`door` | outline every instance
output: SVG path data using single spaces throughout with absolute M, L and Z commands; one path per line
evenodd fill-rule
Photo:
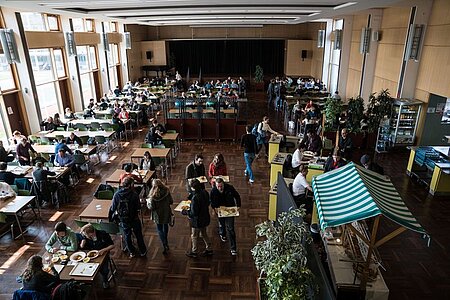
M 22 134 L 26 135 L 31 134 L 25 131 L 24 120 L 20 107 L 19 103 L 20 99 L 17 91 L 13 93 L 3 95 L 4 102 L 6 109 L 6 114 L 8 117 L 9 123 L 12 131 L 19 130 Z

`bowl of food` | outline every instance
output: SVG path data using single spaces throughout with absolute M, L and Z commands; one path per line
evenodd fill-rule
M 58 262 L 60 258 L 59 256 L 55 256 L 51 258 L 51 262 L 54 263 Z
M 71 261 L 78 262 L 82 261 L 86 256 L 86 253 L 79 251 L 80 252 L 76 252 L 71 255 L 70 258 Z
M 90 259 L 89 257 L 85 257 L 83 260 L 84 263 L 89 263 Z
M 92 250 L 88 252 L 87 255 L 88 258 L 93 259 L 97 257 L 98 257 L 99 253 L 99 251 L 97 250 Z
M 59 256 L 61 260 L 62 261 L 66 261 L 68 259 L 68 255 L 64 254 Z

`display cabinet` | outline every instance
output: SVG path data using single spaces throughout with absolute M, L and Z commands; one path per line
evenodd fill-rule
M 417 100 L 403 99 L 398 99 L 394 101 L 392 109 L 392 113 L 390 123 L 390 137 L 391 143 L 393 147 L 400 146 L 409 146 L 414 144 L 415 139 L 418 120 L 420 115 L 422 102 Z

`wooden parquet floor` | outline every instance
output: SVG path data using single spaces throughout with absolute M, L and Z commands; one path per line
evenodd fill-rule
M 146 214 L 144 224 L 144 239 L 149 250 L 146 258 L 128 258 L 120 249 L 119 239 L 115 240 L 116 248 L 112 254 L 118 268 L 118 285 L 103 291 L 100 280 L 94 283 L 97 299 L 256 299 L 256 279 L 258 275 L 254 266 L 250 251 L 255 242 L 255 225 L 266 220 L 268 211 L 269 165 L 265 160 L 257 160 L 254 166 L 256 181 L 253 185 L 247 183 L 244 176 L 244 163 L 242 151 L 237 143 L 227 142 L 183 142 L 182 151 L 177 158 L 168 182 L 175 202 L 185 199 L 184 174 L 185 167 L 197 152 L 202 152 L 208 165 L 216 151 L 223 153 L 232 183 L 242 196 L 241 216 L 236 219 L 238 257 L 230 256 L 229 244 L 221 242 L 217 233 L 217 221 L 214 216 L 208 230 L 213 243 L 214 255 L 210 257 L 187 258 L 184 253 L 190 246 L 189 226 L 186 217 L 177 214 L 175 227 L 171 228 L 169 234 L 170 254 L 164 257 L 155 226 Z M 413 213 L 432 236 L 431 246 L 427 247 L 426 242 L 416 233 L 406 232 L 384 245 L 380 251 L 386 270 L 383 275 L 390 290 L 390 299 L 450 299 L 450 258 L 449 251 L 450 241 L 449 230 L 450 198 L 428 196 L 424 188 L 407 177 L 405 173 L 408 153 L 398 152 L 378 158 Z M 0 299 L 11 299 L 12 292 L 21 286 L 14 280 L 25 267 L 27 259 L 32 255 L 41 251 L 51 232 L 56 221 L 64 220 L 74 229 L 78 229 L 73 222 L 92 199 L 96 187 L 124 162 L 128 162 L 133 148 L 139 146 L 145 135 L 144 130 L 135 135 L 134 139 L 120 151 L 116 150 L 110 154 L 110 160 L 97 166 L 93 175 L 84 176 L 77 187 L 71 191 L 71 202 L 61 207 L 58 212 L 54 209 L 42 210 L 42 221 L 29 225 L 25 243 L 20 239 L 12 240 L 9 233 L 0 238 Z M 249 123 L 252 124 L 269 112 L 273 129 L 280 129 L 281 121 L 274 111 L 268 112 L 263 93 L 250 95 Z M 379 234 L 384 235 L 396 227 L 394 223 L 384 220 Z

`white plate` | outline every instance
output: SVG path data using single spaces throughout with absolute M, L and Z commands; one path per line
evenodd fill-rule
M 78 251 L 80 252 L 76 252 L 71 255 L 70 258 L 71 261 L 79 262 L 83 260 L 86 256 L 86 253 L 84 252 Z
M 88 258 L 93 259 L 97 258 L 99 254 L 98 255 L 99 251 L 97 250 L 92 250 L 88 252 L 87 255 Z
M 60 250 L 56 251 L 56 254 L 61 255 L 66 255 L 67 253 L 67 251 L 65 250 Z

